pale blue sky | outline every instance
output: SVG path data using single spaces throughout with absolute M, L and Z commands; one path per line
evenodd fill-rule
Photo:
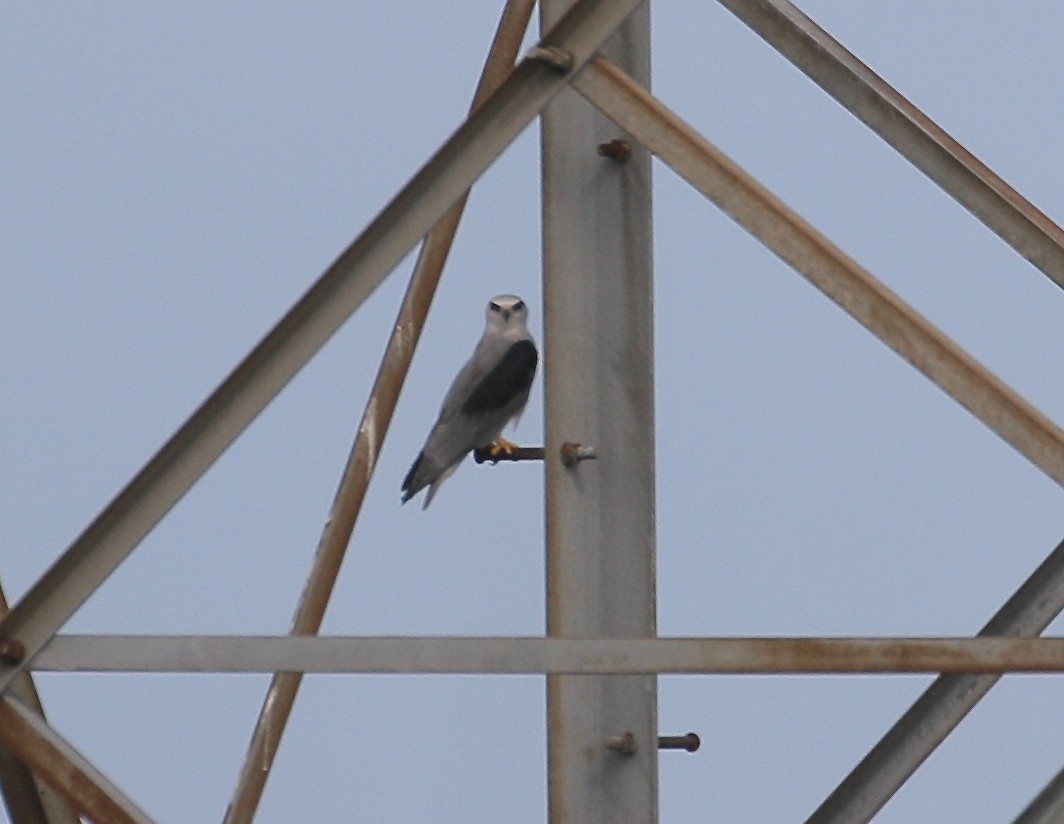
M 15 601 L 462 119 L 498 16 L 499 0 L 395 3 L 7 4 L 0 29 L 0 248 L 4 270 L 0 412 L 0 577 Z M 656 167 L 659 631 L 664 635 L 973 634 L 1064 536 L 1060 489 L 663 167 Z M 654 20 L 656 92 L 748 170 L 1055 420 L 1064 422 L 1064 294 L 714 2 L 657 3 Z M 479 335 L 484 301 L 500 291 L 524 295 L 539 336 L 538 135 L 530 128 L 476 188 L 326 621 L 327 632 L 359 634 L 537 634 L 543 631 L 542 477 L 538 466 L 462 467 L 426 512 L 399 505 L 398 485 L 434 418 L 445 387 Z M 286 631 L 403 288 L 407 261 L 72 620 L 70 632 L 277 633 Z M 540 678 L 318 677 L 307 679 L 261 809 L 260 821 L 540 822 L 545 819 L 543 688 Z M 1058 3 L 806 2 L 800 6 L 1051 217 L 1064 218 L 1062 10 Z M 698 755 L 662 754 L 661 822 L 802 822 L 930 680 L 914 677 L 662 678 L 661 731 L 699 731 L 705 743 Z M 38 679 L 53 723 L 160 822 L 220 821 L 268 680 L 263 677 L 53 675 Z M 1064 763 L 1058 724 L 1064 680 L 1043 676 L 1007 678 L 887 806 L 876 822 L 1009 821 Z M 542 395 L 538 383 L 516 439 L 540 443 Z

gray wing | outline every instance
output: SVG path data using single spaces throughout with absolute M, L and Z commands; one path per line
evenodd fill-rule
M 471 450 L 479 446 L 486 446 L 498 437 L 508 421 L 521 411 L 526 403 L 538 362 L 538 355 L 533 341 L 529 338 L 514 342 L 485 339 L 457 376 L 446 396 L 438 419 L 425 445 L 403 483 L 404 503 L 426 485 L 433 484 L 426 506 L 438 484 L 451 473 Z
M 511 343 L 500 338 L 484 336 L 480 341 L 469 359 L 456 376 L 446 395 L 442 404 L 438 422 L 448 420 L 458 413 L 480 384 L 504 358 Z

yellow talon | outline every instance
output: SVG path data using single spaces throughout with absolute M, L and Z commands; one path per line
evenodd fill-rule
M 497 460 L 502 456 L 507 456 L 511 455 L 520 448 L 519 445 L 499 436 L 489 448 L 489 453 L 490 457 Z

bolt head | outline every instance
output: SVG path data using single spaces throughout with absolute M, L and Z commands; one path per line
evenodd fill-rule
M 12 665 L 21 663 L 25 656 L 25 648 L 23 644 L 17 640 L 13 639 L 7 639 L 0 642 L 0 661 Z

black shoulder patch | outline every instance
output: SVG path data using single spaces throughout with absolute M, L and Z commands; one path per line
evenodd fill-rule
M 462 413 L 473 413 L 499 409 L 504 407 L 515 398 L 528 391 L 534 378 L 538 360 L 538 356 L 534 343 L 530 340 L 522 340 L 513 344 L 496 366 L 481 382 L 474 390 L 461 409 Z

